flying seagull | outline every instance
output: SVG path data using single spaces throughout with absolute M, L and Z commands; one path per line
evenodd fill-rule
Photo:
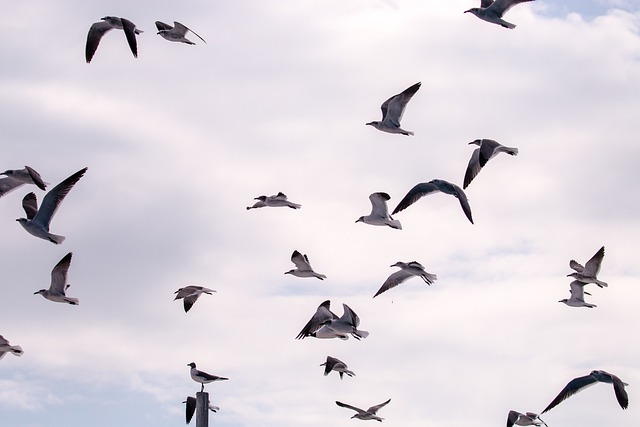
M 349 340 L 349 334 L 336 332 L 327 325 L 323 325 L 317 331 L 313 332 L 308 335 L 309 336 L 320 339 L 329 339 L 338 338 L 342 340 Z
M 2 359 L 5 355 L 5 354 L 10 352 L 16 356 L 22 356 L 23 352 L 22 348 L 20 346 L 16 345 L 10 345 L 9 341 L 6 339 L 1 335 L 0 336 L 0 359 Z
M 63 200 L 70 190 L 85 173 L 88 168 L 85 167 L 64 180 L 48 192 L 43 199 L 40 209 L 38 209 L 37 203 L 37 199 L 34 193 L 30 193 L 25 196 L 22 201 L 22 206 L 26 213 L 27 218 L 20 218 L 16 220 L 31 234 L 42 239 L 51 241 L 56 244 L 60 244 L 64 241 L 65 237 L 49 233 L 49 226 L 52 218 L 55 214 Z
M 472 8 L 464 12 L 469 12 L 481 19 L 501 26 L 505 28 L 512 29 L 517 26 L 502 19 L 502 16 L 512 7 L 518 4 L 534 0 L 481 0 L 481 4 L 480 8 Z
M 525 414 L 517 412 L 518 411 L 511 410 L 508 415 L 506 427 L 513 427 L 514 425 L 525 426 L 542 426 L 540 425 L 548 426 L 536 413 L 526 412 Z
M 248 210 L 257 208 L 268 207 L 288 207 L 294 209 L 299 209 L 302 205 L 288 201 L 287 197 L 284 193 L 280 192 L 276 195 L 268 196 L 261 195 L 253 199 L 258 201 L 253 206 L 245 208 Z
M 190 371 L 190 375 L 193 380 L 197 382 L 201 383 L 202 387 L 201 388 L 201 393 L 204 389 L 204 384 L 216 381 L 228 380 L 228 378 L 209 374 L 203 371 L 196 369 L 196 363 L 192 362 L 186 365 L 191 367 Z
M 370 125 L 381 131 L 390 133 L 408 135 L 414 135 L 413 132 L 404 130 L 400 126 L 400 122 L 403 116 L 407 104 L 421 86 L 420 81 L 400 93 L 389 98 L 381 105 L 382 115 L 383 116 L 381 121 L 371 121 L 365 125 Z
M 414 203 L 422 197 L 431 193 L 440 192 L 454 196 L 458 199 L 464 213 L 470 222 L 473 224 L 471 209 L 466 195 L 460 187 L 447 181 L 438 179 L 435 179 L 428 182 L 415 185 L 405 196 L 396 207 L 392 214 L 395 214 L 405 209 Z
M 72 256 L 72 252 L 68 252 L 56 265 L 51 272 L 51 281 L 49 289 L 42 289 L 34 293 L 33 295 L 40 294 L 47 299 L 54 302 L 67 303 L 73 305 L 78 305 L 80 301 L 76 298 L 66 297 L 66 291 L 70 286 L 67 282 L 67 278 Z
M 311 266 L 308 258 L 306 254 L 302 254 L 295 249 L 291 257 L 291 261 L 295 264 L 296 268 L 288 271 L 283 274 L 291 274 L 297 277 L 315 277 L 321 280 L 325 280 L 326 275 L 317 273 L 313 270 Z
M 628 405 L 628 396 L 624 386 L 629 386 L 621 380 L 621 379 L 614 375 L 602 370 L 593 370 L 589 375 L 578 377 L 570 381 L 556 397 L 542 412 L 543 414 L 553 408 L 566 399 L 586 388 L 599 382 L 613 384 L 614 393 L 618 402 L 622 409 L 627 409 Z
M 186 424 L 189 424 L 193 417 L 195 413 L 197 405 L 197 398 L 189 396 L 181 403 L 186 403 L 186 413 L 185 411 Z M 209 403 L 208 409 L 215 413 L 220 409 L 220 408 Z
M 583 290 L 586 283 L 579 282 L 578 280 L 574 280 L 570 285 L 570 289 L 571 297 L 568 299 L 563 299 L 559 301 L 564 303 L 569 306 L 574 307 L 584 307 L 593 308 L 598 306 L 585 302 L 584 298 L 584 294 L 591 295 Z
M 434 274 L 428 273 L 420 263 L 416 261 L 412 261 L 407 263 L 399 261 L 390 266 L 393 267 L 398 267 L 402 270 L 393 273 L 389 276 L 374 296 L 374 298 L 384 292 L 404 282 L 412 277 L 420 277 L 430 286 L 438 277 Z
M 99 21 L 91 25 L 88 33 L 85 52 L 86 62 L 90 63 L 97 49 L 103 35 L 112 29 L 123 29 L 132 54 L 136 59 L 138 57 L 136 36 L 144 31 L 137 29 L 135 24 L 124 18 L 109 16 L 105 16 Z
M 343 303 L 343 315 L 339 317 L 330 311 L 330 300 L 326 300 L 318 306 L 316 312 L 296 337 L 296 339 L 302 339 L 309 336 L 320 338 L 337 338 L 346 339 L 350 335 L 357 339 L 365 338 L 370 334 L 366 331 L 358 330 L 360 320 L 356 313 L 347 305 Z
M 337 405 L 343 407 L 351 409 L 357 412 L 350 418 L 355 418 L 363 420 L 376 420 L 381 422 L 384 419 L 376 415 L 377 411 L 381 408 L 389 403 L 391 399 L 388 400 L 380 404 L 372 406 L 365 411 L 357 407 L 350 405 L 337 401 L 336 402 Z
M 25 169 L 11 170 L 7 170 L 1 173 L 0 175 L 6 175 L 6 178 L 0 178 L 0 196 L 1 197 L 10 192 L 25 184 L 34 184 L 42 190 L 46 190 L 47 183 L 43 181 L 39 173 L 29 166 L 25 166 Z
M 513 156 L 518 154 L 518 148 L 504 146 L 493 140 L 489 139 L 477 139 L 469 143 L 469 145 L 478 145 L 479 147 L 474 150 L 466 170 L 463 186 L 465 190 L 467 187 L 489 160 L 498 154 L 503 152 Z
M 162 36 L 166 40 L 174 42 L 180 42 L 191 45 L 195 45 L 195 43 L 187 39 L 185 36 L 188 31 L 190 31 L 204 42 L 207 42 L 195 32 L 184 25 L 174 20 L 174 26 L 164 23 L 160 21 L 156 21 L 155 24 L 158 30 L 157 34 Z
M 181 288 L 174 292 L 175 296 L 174 301 L 178 299 L 183 299 L 183 303 L 185 312 L 188 312 L 195 303 L 201 294 L 205 293 L 210 295 L 217 291 L 201 286 L 190 285 L 185 287 Z
M 372 206 L 372 210 L 370 214 L 359 218 L 354 222 L 362 222 L 369 225 L 388 226 L 392 228 L 401 230 L 402 228 L 400 221 L 394 219 L 389 215 L 388 210 L 387 201 L 390 200 L 390 196 L 386 193 L 382 192 L 371 193 L 369 197 Z
M 597 278 L 605 252 L 604 246 L 602 246 L 584 266 L 572 259 L 569 264 L 570 266 L 575 272 L 568 275 L 568 277 L 572 277 L 583 283 L 594 283 L 600 287 L 607 287 L 608 284 L 597 279 Z
M 343 335 L 350 334 L 356 339 L 366 338 L 369 334 L 369 332 L 357 329 L 360 323 L 360 320 L 356 313 L 347 305 L 343 303 L 343 315 L 337 319 L 335 315 L 326 325 L 326 326 L 337 334 Z
M 331 322 L 334 318 L 338 318 L 334 313 L 330 311 L 330 300 L 326 300 L 319 305 L 316 311 L 300 332 L 296 337 L 296 339 L 302 339 L 308 336 L 314 336 L 311 334 L 318 332 L 324 326 Z
M 343 379 L 343 374 L 350 376 L 355 376 L 355 373 L 347 369 L 349 367 L 345 363 L 340 360 L 336 358 L 331 356 L 327 356 L 326 362 L 323 363 L 319 366 L 325 366 L 324 375 L 327 376 L 331 371 L 335 371 L 339 373 L 340 379 Z

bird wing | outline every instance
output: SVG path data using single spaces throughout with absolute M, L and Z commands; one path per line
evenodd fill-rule
M 38 205 L 36 196 L 32 191 L 24 197 L 22 201 L 22 206 L 26 214 L 28 220 L 32 220 L 38 212 Z
M 189 31 L 195 35 L 205 43 L 207 42 L 200 36 L 191 29 L 180 23 L 176 21 L 174 21 L 175 29 L 180 31 L 182 36 L 184 36 L 185 35 L 187 31 Z
M 376 414 L 376 413 L 379 409 L 383 407 L 389 403 L 391 399 L 388 399 L 388 400 L 384 402 L 370 407 L 367 411 L 368 412 L 372 414 Z
M 574 260 L 570 260 L 569 265 L 572 269 L 579 273 L 583 273 L 584 269 L 584 266 Z
M 188 296 L 184 297 L 183 302 L 183 304 L 185 312 L 188 312 L 195 303 L 199 297 L 201 293 L 196 293 Z
M 291 260 L 296 266 L 299 270 L 312 270 L 312 269 L 307 256 L 300 253 L 299 251 L 295 250 L 291 256 Z
M 519 412 L 512 410 L 511 409 L 508 414 L 506 427 L 513 427 L 513 426 L 518 419 L 521 414 Z
M 612 374 L 609 374 L 612 378 L 615 395 L 618 402 L 623 409 L 628 409 L 628 395 L 625 389 L 624 382 L 618 377 Z
M 577 280 L 574 280 L 570 285 L 570 292 L 573 298 L 583 301 L 584 301 L 584 287 L 585 283 L 583 283 Z
M 602 261 L 604 256 L 605 250 L 603 245 L 592 258 L 587 261 L 584 267 L 584 274 L 595 277 L 599 273 Z
M 85 52 L 85 58 L 87 63 L 89 64 L 97 49 L 101 39 L 104 34 L 113 28 L 108 22 L 104 21 L 100 21 L 91 25 L 91 26 L 88 32 L 86 45 Z
M 510 9 L 514 6 L 520 3 L 531 1 L 534 0 L 496 0 L 487 8 L 492 10 L 500 17 Z
M 44 228 L 48 230 L 50 222 L 52 218 L 58 209 L 61 203 L 70 190 L 85 173 L 88 168 L 85 167 L 64 180 L 48 192 L 43 199 L 41 207 L 34 216 L 33 220 L 40 223 Z
M 185 287 L 181 288 L 174 292 L 174 294 L 177 294 L 174 300 L 184 298 L 192 294 L 197 291 L 199 287 L 194 285 L 190 285 Z
M 347 305 L 343 303 L 343 309 L 344 311 L 342 317 L 339 319 L 344 322 L 353 325 L 355 329 L 356 328 L 360 325 L 360 320 L 357 314 Z
M 585 375 L 587 376 L 578 377 L 570 381 L 563 389 L 553 400 L 542 412 L 543 413 L 548 411 L 566 399 L 572 396 L 585 388 L 590 386 L 596 383 L 598 381 L 591 375 Z
M 270 198 L 275 199 L 283 200 L 287 200 L 287 196 L 283 193 L 282 192 L 278 192 L 278 194 L 274 196 L 270 196 Z
M 137 43 L 136 36 L 135 32 L 136 28 L 135 24 L 125 18 L 121 18 L 122 23 L 124 32 L 128 43 L 134 57 L 136 58 L 138 57 L 137 48 Z
M 439 190 L 431 181 L 426 183 L 420 183 L 414 186 L 404 197 L 399 203 L 391 214 L 395 214 L 407 208 L 418 200 L 422 197 L 431 193 Z
M 489 139 L 483 139 L 480 148 L 479 159 L 480 167 L 484 167 L 491 158 L 495 156 L 496 152 L 496 148 L 500 146 L 500 144 L 493 140 Z
M 321 327 L 336 317 L 329 309 L 330 305 L 330 301 L 326 300 L 318 307 L 316 311 L 312 317 L 307 323 L 296 337 L 296 339 L 301 339 L 312 334 L 320 329 Z
M 480 6 L 481 8 L 485 8 L 490 7 L 494 0 L 481 0 L 481 4 Z
M 9 341 L 5 339 L 1 334 L 0 337 L 0 346 L 5 345 L 10 345 Z
M 51 278 L 50 291 L 64 295 L 65 294 L 67 279 L 67 275 L 71 260 L 72 256 L 72 252 L 69 252 L 60 260 L 52 270 L 51 274 Z
M 8 177 L 0 179 L 0 197 L 1 197 L 10 192 L 23 185 L 24 185 L 24 183 L 14 179 L 10 177 Z
M 359 413 L 359 414 L 363 414 L 367 412 L 355 406 L 354 406 L 340 402 L 341 401 L 336 401 L 336 404 L 339 406 L 351 409 Z
M 380 288 L 374 296 L 374 298 L 384 292 L 404 282 L 409 278 L 413 276 L 412 274 L 404 270 L 400 270 L 393 273 L 388 277 Z
M 382 192 L 375 192 L 377 193 L 372 193 L 369 197 L 372 207 L 371 215 L 375 215 L 380 216 L 384 218 L 388 217 L 388 210 L 387 201 L 390 200 L 390 196 L 386 193 Z
M 324 373 L 325 376 L 329 374 L 337 363 L 340 362 L 338 359 L 331 356 L 327 356 L 326 362 L 324 364 L 325 368 Z
M 476 148 L 473 152 L 468 164 L 465 174 L 463 184 L 463 188 L 467 188 L 471 181 L 477 176 L 480 171 L 482 167 L 480 163 L 480 148 Z
M 41 177 L 39 173 L 32 168 L 28 166 L 24 166 L 30 176 L 35 185 L 42 190 L 46 190 L 46 184 L 42 178 Z
M 189 396 L 184 403 L 186 403 L 186 410 L 185 414 L 186 418 L 186 424 L 189 424 L 192 419 L 196 409 L 197 403 L 197 402 L 196 398 Z
M 170 25 L 160 21 L 155 21 L 155 24 L 158 31 L 169 31 L 173 29 L 174 28 Z
M 403 116 L 407 104 L 420 87 L 422 83 L 418 82 L 400 93 L 391 97 L 384 102 L 381 107 L 383 115 L 383 121 L 387 121 L 398 127 L 400 126 L 400 122 Z
M 454 196 L 459 200 L 460 204 L 465 215 L 472 224 L 474 223 L 472 217 L 471 209 L 466 195 L 462 189 L 455 184 L 451 184 L 455 190 Z

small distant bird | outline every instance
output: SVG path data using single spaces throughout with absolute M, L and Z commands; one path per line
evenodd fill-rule
M 164 23 L 160 21 L 156 21 L 155 24 L 158 30 L 157 34 L 161 36 L 165 39 L 169 41 L 176 42 L 180 42 L 191 45 L 195 45 L 195 43 L 187 39 L 185 36 L 188 31 L 190 31 L 204 42 L 207 43 L 204 39 L 192 30 L 180 23 L 174 20 L 174 26 Z
M 25 211 L 27 218 L 20 218 L 16 220 L 21 224 L 26 231 L 35 236 L 45 240 L 48 240 L 56 244 L 60 244 L 64 241 L 65 237 L 49 233 L 49 227 L 51 219 L 57 211 L 60 205 L 70 190 L 86 172 L 87 168 L 83 168 L 66 179 L 57 185 L 47 193 L 43 199 L 42 205 L 39 210 L 37 204 L 37 199 L 34 193 L 30 193 L 25 196 L 22 201 L 22 206 Z
M 514 425 L 525 426 L 536 426 L 547 425 L 537 414 L 529 412 L 523 414 L 513 410 L 511 410 L 508 415 L 507 422 L 507 427 L 513 427 Z
M 64 256 L 53 269 L 51 273 L 51 281 L 49 289 L 42 289 L 34 293 L 33 295 L 40 294 L 47 299 L 54 302 L 67 303 L 73 305 L 78 305 L 80 301 L 76 298 L 66 297 L 66 291 L 70 286 L 67 282 L 67 277 L 73 252 L 70 252 Z
M 415 185 L 405 196 L 396 207 L 393 212 L 394 215 L 408 207 L 424 196 L 436 192 L 440 192 L 454 196 L 458 199 L 465 215 L 472 224 L 473 224 L 471 209 L 466 195 L 460 187 L 447 181 L 438 179 L 435 179 L 428 182 Z
M 389 215 L 388 210 L 387 201 L 390 200 L 390 196 L 386 193 L 382 192 L 371 193 L 369 197 L 372 206 L 372 210 L 370 214 L 359 218 L 354 222 L 362 222 L 366 224 L 380 226 L 388 226 L 392 228 L 401 230 L 402 228 L 400 221 L 394 219 Z
M 203 371 L 196 369 L 196 363 L 192 362 L 186 365 L 191 367 L 190 371 L 190 375 L 193 380 L 197 382 L 201 383 L 202 387 L 201 388 L 201 393 L 204 389 L 204 384 L 216 381 L 228 380 L 228 378 L 209 374 Z
M 400 93 L 389 98 L 381 105 L 382 115 L 382 121 L 371 121 L 365 125 L 370 125 L 379 130 L 384 132 L 397 134 L 410 135 L 414 135 L 413 132 L 404 130 L 400 126 L 400 122 L 403 116 L 407 104 L 421 86 L 421 82 L 418 82 Z
M 568 299 L 563 299 L 558 302 L 562 302 L 569 306 L 574 307 L 584 307 L 593 308 L 598 306 L 585 302 L 584 298 L 584 294 L 590 295 L 589 293 L 584 291 L 584 287 L 585 283 L 579 282 L 578 280 L 574 280 L 570 285 L 570 289 L 571 297 Z
M 575 272 L 568 275 L 568 277 L 572 277 L 577 280 L 583 283 L 594 283 L 600 287 L 608 287 L 608 284 L 597 279 L 597 276 L 600 270 L 601 264 L 603 260 L 605 249 L 603 245 L 584 266 L 572 259 L 569 264 L 570 266 Z
M 480 148 L 475 149 L 469 162 L 464 178 L 463 189 L 466 189 L 467 187 L 489 160 L 494 157 L 499 153 L 503 152 L 513 156 L 518 154 L 518 148 L 504 146 L 493 140 L 489 139 L 477 139 L 469 143 L 469 145 L 478 145 Z
M 589 375 L 578 377 L 570 381 L 558 395 L 542 412 L 543 414 L 556 406 L 563 401 L 586 388 L 599 382 L 604 383 L 613 384 L 614 393 L 618 402 L 622 409 L 627 409 L 628 405 L 628 396 L 624 386 L 629 386 L 618 377 L 603 370 L 593 370 Z
M 388 290 L 402 283 L 412 277 L 419 277 L 423 279 L 426 284 L 431 285 L 438 277 L 434 274 L 428 273 L 420 263 L 416 261 L 412 261 L 407 263 L 399 261 L 390 266 L 393 267 L 398 267 L 402 269 L 390 275 L 373 297 L 375 297 Z
M 6 175 L 6 178 L 0 178 L 0 196 L 1 197 L 10 192 L 25 184 L 34 184 L 42 190 L 46 190 L 47 183 L 44 182 L 39 173 L 29 166 L 25 166 L 25 169 L 11 170 L 7 170 L 1 173 L 0 175 Z
M 22 348 L 20 346 L 16 345 L 10 345 L 9 341 L 6 339 L 1 335 L 0 336 L 0 359 L 2 359 L 5 355 L 5 354 L 10 352 L 16 356 L 22 356 L 23 352 Z
M 186 403 L 186 413 L 185 411 L 186 424 L 189 424 L 192 419 L 196 409 L 197 405 L 197 398 L 189 396 L 181 403 Z M 215 413 L 220 409 L 220 408 L 209 403 L 208 409 Z
M 363 420 L 376 420 L 381 422 L 384 419 L 376 415 L 377 411 L 381 408 L 389 403 L 391 399 L 377 405 L 372 406 L 365 411 L 357 407 L 350 405 L 337 401 L 336 402 L 337 405 L 343 407 L 351 409 L 357 412 L 356 414 L 351 417 Z
M 181 288 L 174 292 L 175 296 L 174 301 L 179 299 L 183 299 L 183 303 L 185 312 L 188 312 L 195 303 L 201 294 L 205 293 L 210 295 L 217 291 L 201 286 L 190 285 L 185 287 Z
M 287 197 L 284 193 L 280 192 L 276 195 L 268 196 L 261 195 L 253 199 L 258 201 L 253 206 L 245 208 L 248 210 L 257 208 L 268 207 L 288 207 L 293 209 L 297 209 L 301 208 L 301 205 L 288 201 Z
M 502 16 L 512 7 L 518 4 L 534 0 L 481 0 L 481 8 L 472 8 L 464 12 L 469 12 L 481 19 L 501 26 L 505 28 L 512 29 L 517 26 L 502 19 Z
M 289 274 L 293 275 L 297 277 L 315 277 L 321 280 L 325 279 L 327 275 L 320 274 L 313 271 L 308 258 L 306 254 L 302 254 L 295 249 L 291 257 L 291 261 L 296 265 L 296 269 L 293 269 L 286 272 L 283 274 Z
M 349 367 L 345 363 L 340 360 L 336 358 L 331 356 L 327 356 L 326 362 L 323 363 L 319 366 L 325 366 L 324 375 L 327 376 L 331 371 L 335 371 L 339 373 L 340 379 L 343 379 L 343 374 L 345 374 L 352 377 L 355 376 L 355 373 L 347 369 Z
M 92 24 L 88 32 L 85 52 L 86 62 L 90 63 L 97 49 L 103 35 L 112 29 L 121 29 L 123 30 L 132 53 L 135 58 L 138 56 L 136 35 L 140 35 L 143 31 L 136 28 L 136 25 L 127 19 L 113 16 L 108 16 L 101 18 L 101 21 Z

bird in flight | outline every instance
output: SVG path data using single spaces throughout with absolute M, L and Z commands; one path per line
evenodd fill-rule
M 359 217 L 355 222 L 362 222 L 366 224 L 380 226 L 388 226 L 392 228 L 401 230 L 402 228 L 400 221 L 394 219 L 389 215 L 388 210 L 387 201 L 390 200 L 390 196 L 386 193 L 382 192 L 371 193 L 369 197 L 372 207 L 371 213 L 368 215 Z
M 292 274 L 297 277 L 315 277 L 321 280 L 325 279 L 327 275 L 316 273 L 311 266 L 308 258 L 306 254 L 302 254 L 295 249 L 291 257 L 291 261 L 295 264 L 296 268 L 288 271 L 283 274 Z
M 481 0 L 481 6 L 478 8 L 472 8 L 466 11 L 485 21 L 499 25 L 505 28 L 512 29 L 517 26 L 502 19 L 502 17 L 509 9 L 518 4 L 534 0 Z
M 426 272 L 423 266 L 419 262 L 415 261 L 407 262 L 409 263 L 398 261 L 390 267 L 398 267 L 401 269 L 393 273 L 388 277 L 380 288 L 373 297 L 375 297 L 388 290 L 400 284 L 413 277 L 419 277 L 423 279 L 426 284 L 430 285 L 437 279 L 437 275 Z
M 584 294 L 590 295 L 589 293 L 584 291 L 585 283 L 579 282 L 578 280 L 574 280 L 570 285 L 570 290 L 571 296 L 567 299 L 558 300 L 571 307 L 583 307 L 594 308 L 598 306 L 585 302 L 584 298 Z
M 514 425 L 523 426 L 542 426 L 540 425 L 548 426 L 536 413 L 526 412 L 525 414 L 512 410 L 508 414 L 507 423 L 507 427 L 513 427 Z
M 26 184 L 34 184 L 42 190 L 46 190 L 46 186 L 48 183 L 44 182 L 39 173 L 29 166 L 25 166 L 25 168 L 16 170 L 7 170 L 1 173 L 0 175 L 6 175 L 6 177 L 0 179 L 0 197 Z
M 113 29 L 122 29 L 125 35 L 131 51 L 134 57 L 138 57 L 136 36 L 144 31 L 137 29 L 134 23 L 124 18 L 110 16 L 106 16 L 96 23 L 92 24 L 88 32 L 85 53 L 85 58 L 87 63 L 90 63 L 94 55 L 103 36 L 109 31 Z
M 472 224 L 473 224 L 471 209 L 466 195 L 460 187 L 447 181 L 438 179 L 435 179 L 425 183 L 420 183 L 414 186 L 397 205 L 392 214 L 394 215 L 410 206 L 422 197 L 435 192 L 440 192 L 454 196 L 458 199 L 465 215 Z
M 478 145 L 479 147 L 474 150 L 466 170 L 463 183 L 463 189 L 466 189 L 471 182 L 479 173 L 489 160 L 494 157 L 499 153 L 503 152 L 514 156 L 518 154 L 518 149 L 513 147 L 509 147 L 502 145 L 495 141 L 490 139 L 477 139 L 469 143 L 469 145 Z
M 284 193 L 280 192 L 276 195 L 268 196 L 261 195 L 253 199 L 258 201 L 253 206 L 245 208 L 248 210 L 265 207 L 288 207 L 293 209 L 297 209 L 301 208 L 301 205 L 288 201 L 287 197 Z
M 156 21 L 155 24 L 158 30 L 157 34 L 169 41 L 176 42 L 180 42 L 191 45 L 195 45 L 195 43 L 187 39 L 185 36 L 188 31 L 192 32 L 195 35 L 204 42 L 207 43 L 204 39 L 192 30 L 180 23 L 174 20 L 174 26 L 164 23 L 160 21 Z
M 382 115 L 382 121 L 372 121 L 365 124 L 370 125 L 383 132 L 406 135 L 414 135 L 413 132 L 404 130 L 400 126 L 400 122 L 403 116 L 407 104 L 421 86 L 421 82 L 418 82 L 400 93 L 389 98 L 381 105 Z
M 603 245 L 587 262 L 584 267 L 573 259 L 569 262 L 569 267 L 576 271 L 568 275 L 567 277 L 571 277 L 583 283 L 594 283 L 600 287 L 608 287 L 608 284 L 597 279 L 597 276 L 600 270 L 603 259 L 604 258 L 605 250 Z
M 71 263 L 72 253 L 70 252 L 64 256 L 52 270 L 51 275 L 51 281 L 49 289 L 42 289 L 34 293 L 34 295 L 39 294 L 50 301 L 63 303 L 67 303 L 73 305 L 78 305 L 80 301 L 76 298 L 66 297 L 66 291 L 70 286 L 67 282 L 68 271 Z
M 563 401 L 586 388 L 599 382 L 603 383 L 612 384 L 617 401 L 622 409 L 627 409 L 628 405 L 628 395 L 625 389 L 628 384 L 624 383 L 619 377 L 602 370 L 594 370 L 588 375 L 575 378 L 568 383 L 546 408 L 541 413 L 545 413 L 553 408 Z
M 356 418 L 362 420 L 376 420 L 381 422 L 384 419 L 376 415 L 377 411 L 389 403 L 391 399 L 389 399 L 382 403 L 369 407 L 366 411 L 360 408 L 347 404 L 337 401 L 336 402 L 337 405 L 343 407 L 351 409 L 357 412 L 350 418 Z
M 185 287 L 181 288 L 174 292 L 175 296 L 174 301 L 179 299 L 183 299 L 183 304 L 185 312 L 188 312 L 195 303 L 201 294 L 205 293 L 210 295 L 216 291 L 205 287 L 193 285 L 190 285 Z
M 355 373 L 348 369 L 348 367 L 345 363 L 340 360 L 336 358 L 328 355 L 326 361 L 319 366 L 325 366 L 324 375 L 327 376 L 331 371 L 335 371 L 339 373 L 340 379 L 343 379 L 343 373 L 351 377 L 355 376 Z

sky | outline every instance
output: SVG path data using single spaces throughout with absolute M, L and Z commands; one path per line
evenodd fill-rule
M 504 425 L 508 410 L 541 412 L 570 379 L 601 368 L 629 382 L 629 410 L 620 409 L 609 385 L 598 384 L 569 399 L 542 416 L 549 426 L 636 426 L 640 417 L 636 391 L 640 384 L 640 343 L 635 337 L 640 315 L 637 167 L 640 102 L 640 0 L 538 0 L 512 8 L 505 18 L 518 26 L 510 31 L 463 13 L 478 1 L 373 0 L 237 1 L 39 1 L 6 3 L 0 84 L 1 170 L 33 166 L 53 186 L 85 166 L 88 171 L 69 193 L 52 222 L 50 231 L 67 237 L 59 247 L 30 235 L 14 220 L 23 216 L 21 197 L 33 190 L 41 202 L 44 192 L 29 185 L 0 198 L 1 261 L 0 335 L 24 349 L 24 356 L 0 359 L 0 420 L 9 427 L 127 426 L 184 426 L 183 400 L 201 387 L 190 378 L 187 363 L 231 380 L 205 386 L 219 412 L 210 416 L 210 426 L 350 426 L 369 421 L 350 419 L 353 412 L 335 405 L 336 399 L 363 408 L 392 399 L 379 413 L 387 426 L 451 427 Z M 468 223 L 455 199 L 442 194 L 429 195 L 396 216 L 403 230 L 354 222 L 370 212 L 369 193 L 387 191 L 391 210 L 414 184 L 438 178 L 460 184 L 477 138 L 489 138 L 520 150 L 516 158 L 502 154 L 491 160 L 466 190 L 476 224 Z M 344 302 L 359 315 L 366 340 L 294 339 L 321 302 L 328 299 L 339 316 Z M 557 301 L 569 297 L 569 259 L 585 263 L 602 245 L 607 250 L 599 277 L 610 284 L 606 289 L 587 286 L 594 309 L 569 307 Z M 144 31 L 138 38 L 139 57 L 134 59 L 120 30 L 106 33 L 91 64 L 85 64 L 84 49 L 88 27 L 105 15 L 124 16 Z M 364 123 L 380 119 L 381 102 L 419 81 L 423 84 L 408 106 L 401 123 L 414 137 L 382 133 Z M 69 295 L 80 299 L 78 307 L 50 302 L 33 293 L 49 285 L 51 268 L 70 251 Z M 415 278 L 373 299 L 395 262 L 417 260 L 439 278 L 431 287 Z M 208 42 L 191 46 L 169 42 L 155 34 L 155 20 L 185 23 Z M 293 250 L 307 254 L 324 281 L 287 275 Z M 281 191 L 303 207 L 246 210 L 255 197 Z M 213 288 L 186 313 L 172 293 L 189 283 Z M 335 372 L 324 378 L 321 364 L 329 354 L 344 361 L 357 376 L 340 380 Z

